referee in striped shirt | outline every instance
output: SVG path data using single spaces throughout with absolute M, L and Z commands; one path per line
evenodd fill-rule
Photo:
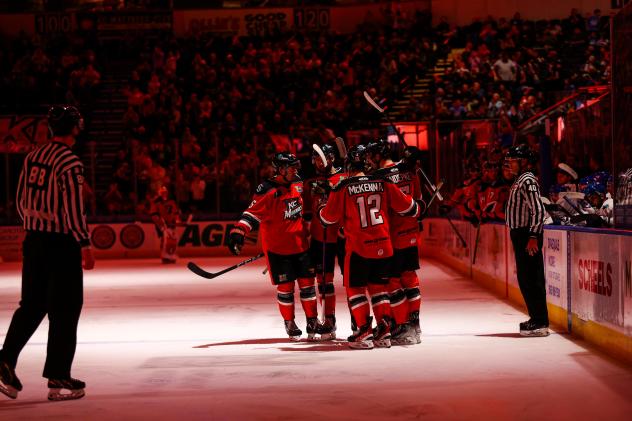
M 89 270 L 94 267 L 94 259 L 91 250 L 82 197 L 83 165 L 71 148 L 83 125 L 82 114 L 73 106 L 52 106 L 48 114 L 48 123 L 53 135 L 52 141 L 37 148 L 26 156 L 19 180 L 16 203 L 26 233 L 23 245 L 23 264 L 21 301 L 12 318 L 0 355 L 0 391 L 14 399 L 23 387 L 15 374 L 15 367 L 20 353 L 45 316 L 48 315 L 49 325 L 47 356 L 42 376 L 49 379 L 49 400 L 75 399 L 83 396 L 84 383 L 71 378 L 71 367 L 76 347 L 77 327 L 83 303 L 83 269 Z M 68 393 L 59 395 L 64 388 Z
M 546 296 L 544 266 L 542 250 L 543 240 L 543 227 L 546 214 L 540 194 L 539 183 L 530 168 L 536 157 L 534 153 L 524 144 L 511 148 L 507 154 L 506 159 L 512 173 L 516 177 L 511 188 L 506 210 L 506 224 L 510 230 L 510 235 L 514 250 L 518 282 L 531 319 L 520 324 L 520 334 L 524 336 L 548 336 L 549 332 L 548 327 L 549 323 Z

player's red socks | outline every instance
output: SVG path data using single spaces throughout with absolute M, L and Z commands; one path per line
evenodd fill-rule
M 419 285 L 420 285 L 419 279 L 415 271 L 408 271 L 402 273 L 401 282 L 405 290 L 406 296 L 408 303 L 408 312 L 411 313 L 420 310 L 421 302 L 421 297 Z
M 388 287 L 389 296 L 391 311 L 391 315 L 397 325 L 403 324 L 407 322 L 409 313 L 407 298 L 404 289 L 401 287 L 400 278 L 391 278 Z
M 314 278 L 299 278 L 298 283 L 300 290 L 300 295 L 301 303 L 303 307 L 305 314 L 307 318 L 318 317 L 316 291 L 315 286 L 315 282 Z
M 322 278 L 322 274 L 317 276 L 319 292 L 321 298 L 324 294 L 324 312 L 325 316 L 331 316 L 335 315 L 335 307 L 336 303 L 335 292 L 333 281 L 334 275 L 333 273 L 325 273 L 325 283 L 323 283 Z
M 387 317 L 390 318 L 391 315 L 390 302 L 389 296 L 387 290 L 387 285 L 381 285 L 371 284 L 368 286 L 368 290 L 371 297 L 371 302 L 374 315 L 376 319 L 376 323 L 378 323 L 383 319 Z
M 294 305 L 294 282 L 285 282 L 277 285 L 277 292 L 278 304 L 280 312 L 284 320 L 293 320 L 295 316 Z
M 369 318 L 370 310 L 369 303 L 365 292 L 365 288 L 357 288 L 347 287 L 347 294 L 349 306 L 354 319 L 358 327 L 362 326 L 366 323 L 368 316 Z

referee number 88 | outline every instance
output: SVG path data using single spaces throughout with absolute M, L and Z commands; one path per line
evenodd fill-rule
M 28 180 L 28 184 L 32 186 L 43 187 L 46 180 L 47 174 L 47 168 L 42 167 L 38 166 L 34 166 L 30 169 Z

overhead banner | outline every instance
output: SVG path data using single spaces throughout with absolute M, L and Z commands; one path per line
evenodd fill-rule
M 46 117 L 42 116 L 27 116 L 7 115 L 5 116 L 0 116 L 0 153 L 25 153 L 30 151 L 34 146 L 48 141 L 48 126 Z
M 544 235 L 543 252 L 546 282 L 547 302 L 568 310 L 567 293 L 567 232 L 560 230 L 545 230 Z
M 620 261 L 619 250 L 619 237 L 612 235 L 602 235 L 580 232 L 571 232 L 572 252 L 571 272 L 572 286 L 571 292 L 572 302 L 572 310 L 580 319 L 594 321 L 620 331 L 623 331 L 623 301 L 621 293 L 621 280 L 619 266 Z
M 252 36 L 264 36 L 293 27 L 293 10 L 289 8 L 282 8 L 274 9 L 260 8 L 258 9 L 219 9 L 175 11 L 173 17 L 173 28 L 176 36 L 183 36 L 194 33 L 211 33 L 227 35 Z

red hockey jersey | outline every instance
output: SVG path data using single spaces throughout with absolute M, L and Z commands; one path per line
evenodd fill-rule
M 345 233 L 347 254 L 353 252 L 365 258 L 383 258 L 392 256 L 393 250 L 390 235 L 389 209 L 405 216 L 418 216 L 418 207 L 416 203 L 411 197 L 406 195 L 394 184 L 379 177 L 371 176 L 354 176 L 341 181 L 331 192 L 326 205 L 320 209 L 319 216 L 321 221 L 326 225 L 341 224 Z
M 237 224 L 246 234 L 252 230 L 260 229 L 263 250 L 283 255 L 295 254 L 308 250 L 307 229 L 306 224 L 303 219 L 303 181 L 295 182 L 288 186 L 281 185 L 270 179 L 258 186 L 251 204 L 242 214 Z
M 324 240 L 324 230 L 323 226 L 318 219 L 312 219 L 318 212 L 319 203 L 323 201 L 323 195 L 314 191 L 313 185 L 317 183 L 327 183 L 329 191 L 343 179 L 347 177 L 346 173 L 339 172 L 328 177 L 316 177 L 306 181 L 305 183 L 303 199 L 306 213 L 311 219 L 310 230 L 311 238 L 321 242 Z M 327 227 L 327 243 L 334 243 L 337 241 L 339 224 L 334 224 Z
M 389 217 L 391 224 L 390 232 L 392 244 L 395 249 L 401 249 L 417 245 L 419 230 L 419 225 L 417 219 L 413 217 L 402 216 L 396 212 L 391 210 Z M 415 173 L 408 170 L 403 164 L 399 163 L 378 170 L 373 173 L 375 176 L 387 179 L 398 186 L 403 193 L 410 196 L 416 200 L 421 200 L 421 188 L 419 180 Z

